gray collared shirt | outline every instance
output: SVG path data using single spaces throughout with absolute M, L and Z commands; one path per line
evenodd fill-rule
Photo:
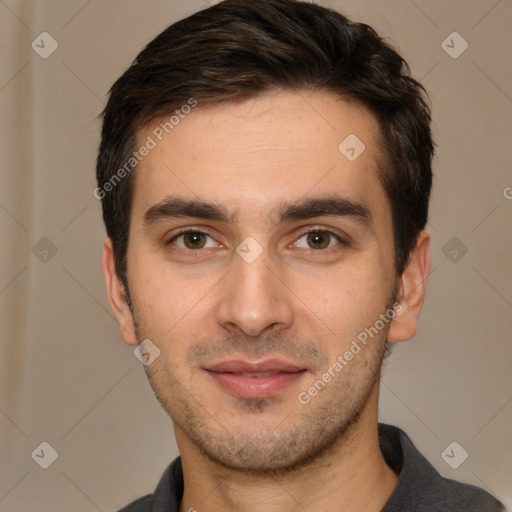
M 381 512 L 503 512 L 507 510 L 492 495 L 479 488 L 442 477 L 415 447 L 409 437 L 397 427 L 379 423 L 379 442 L 384 457 L 389 466 L 399 475 L 399 482 L 384 508 Z M 181 460 L 179 456 L 166 468 L 154 493 L 141 498 L 123 508 L 118 512 L 178 512 L 184 488 Z

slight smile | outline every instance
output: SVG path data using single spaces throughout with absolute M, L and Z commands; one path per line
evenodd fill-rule
M 228 360 L 203 368 L 223 390 L 234 396 L 241 398 L 267 398 L 275 395 L 303 377 L 308 370 L 275 358 L 257 363 L 241 360 Z

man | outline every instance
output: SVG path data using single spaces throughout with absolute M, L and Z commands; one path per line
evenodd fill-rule
M 131 503 L 123 511 L 415 511 L 502 511 L 500 503 L 481 489 L 441 478 L 400 429 L 378 423 L 379 376 L 388 343 L 408 340 L 415 334 L 430 265 L 427 220 L 433 150 L 429 110 L 420 85 L 409 76 L 406 62 L 368 26 L 352 22 L 337 12 L 309 3 L 292 0 L 227 0 L 172 25 L 149 44 L 114 85 L 104 115 L 95 194 L 101 199 L 108 237 L 104 245 L 103 267 L 110 302 L 126 345 L 138 345 L 154 393 L 173 420 L 180 455 L 165 472 L 154 494 Z

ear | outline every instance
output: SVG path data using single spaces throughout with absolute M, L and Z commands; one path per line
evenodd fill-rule
M 102 267 L 108 295 L 110 306 L 120 326 L 120 335 L 124 343 L 135 346 L 137 341 L 133 316 L 127 301 L 124 286 L 117 273 L 115 265 L 115 257 L 111 238 L 106 238 L 103 245 L 103 250 Z
M 406 268 L 400 277 L 400 282 L 399 293 L 396 301 L 398 304 L 395 309 L 396 314 L 391 323 L 388 335 L 388 340 L 396 342 L 408 340 L 414 336 L 417 330 L 417 321 L 423 305 L 426 291 L 427 278 L 430 270 L 430 255 L 429 251 L 430 241 L 430 236 L 427 231 L 423 230 L 418 234 L 416 245 L 410 255 L 410 259 Z

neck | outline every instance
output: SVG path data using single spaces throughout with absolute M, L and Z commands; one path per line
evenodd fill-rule
M 378 393 L 374 393 L 359 419 L 331 448 L 308 465 L 293 472 L 278 476 L 254 475 L 227 469 L 201 455 L 179 428 L 175 427 L 182 460 L 185 489 L 179 512 L 195 511 L 222 512 L 294 512 L 299 509 L 315 512 L 333 512 L 341 510 L 351 512 L 363 510 L 370 512 L 382 510 L 397 484 L 399 478 L 387 465 L 379 448 L 377 414 Z

